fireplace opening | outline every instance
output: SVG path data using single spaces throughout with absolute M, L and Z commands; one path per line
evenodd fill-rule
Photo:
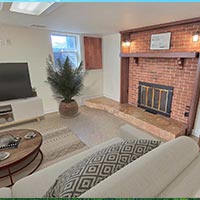
M 160 114 L 165 116 L 170 117 L 171 111 L 172 102 L 173 92 L 174 87 L 162 85 L 149 83 L 145 82 L 139 82 L 138 95 L 138 107 L 145 109 L 145 110 L 154 114 Z

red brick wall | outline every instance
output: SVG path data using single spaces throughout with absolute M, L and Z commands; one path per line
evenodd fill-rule
M 184 59 L 184 67 L 181 71 L 176 63 L 176 59 L 162 58 L 164 59 L 152 58 L 139 58 L 139 65 L 137 66 L 134 62 L 133 58 L 130 58 L 129 75 L 129 103 L 137 106 L 138 94 L 138 89 L 139 81 L 141 81 L 159 84 L 170 86 L 174 86 L 174 93 L 173 97 L 171 118 L 178 120 L 186 123 L 188 119 L 184 114 L 186 110 L 186 106 L 190 106 L 191 101 L 192 97 L 192 92 L 197 64 L 197 59 Z M 171 32 L 171 41 L 170 50 L 164 50 L 167 52 L 180 51 L 200 51 L 200 41 L 196 43 L 192 42 L 192 35 L 195 31 L 200 30 L 200 23 L 196 23 L 194 24 L 177 26 L 173 27 L 135 33 L 131 34 L 131 43 L 130 52 L 163 52 L 163 50 L 150 50 L 150 42 L 151 34 L 154 34 L 167 32 Z

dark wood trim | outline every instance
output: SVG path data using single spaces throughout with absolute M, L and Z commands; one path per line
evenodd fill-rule
M 128 95 L 129 79 L 129 58 L 124 57 L 124 58 L 119 59 L 121 60 L 120 77 L 120 103 L 128 103 Z M 126 39 L 128 39 L 126 38 L 130 36 L 126 34 L 122 35 L 124 36 L 121 35 L 121 39 L 120 44 L 122 44 L 123 40 Z M 122 45 L 120 45 L 121 47 L 121 53 L 123 49 L 122 46 Z
M 121 71 L 120 75 L 121 73 L 120 82 L 121 82 L 120 85 L 120 103 L 128 103 L 128 95 L 129 79 L 129 58 L 121 58 Z
M 84 43 L 85 67 L 86 70 L 91 70 L 102 69 L 102 38 L 96 37 L 89 37 L 85 36 L 83 37 Z
M 192 96 L 190 109 L 188 123 L 187 131 L 187 135 L 191 135 L 193 127 L 194 127 L 195 120 L 197 112 L 199 100 L 200 94 L 200 58 L 198 59 L 198 63 L 197 67 L 195 80 L 193 90 L 193 94 Z
M 188 19 L 177 21 L 171 22 L 160 24 L 154 25 L 143 27 L 131 29 L 123 31 L 120 31 L 120 34 L 134 33 L 144 31 L 152 30 L 157 29 L 164 28 L 172 26 L 182 25 L 187 24 L 193 23 L 200 22 L 200 17 L 195 18 Z
M 199 56 L 199 52 L 138 52 L 134 53 L 120 53 L 120 57 L 129 57 L 140 58 L 138 57 L 147 58 L 198 58 Z

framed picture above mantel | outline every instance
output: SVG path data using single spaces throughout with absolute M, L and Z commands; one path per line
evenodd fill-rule
M 153 34 L 152 33 L 151 38 L 150 49 L 153 50 L 169 50 L 170 48 L 171 32 L 166 32 L 168 33 Z

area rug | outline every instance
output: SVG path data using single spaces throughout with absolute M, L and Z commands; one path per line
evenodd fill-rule
M 44 168 L 57 162 L 80 152 L 84 150 L 89 149 L 88 148 L 76 135 L 71 132 L 71 130 L 65 127 L 61 128 L 47 131 L 43 133 L 44 132 L 40 133 L 43 135 L 43 143 L 41 147 L 41 151 L 43 152 L 43 160 L 41 166 L 38 168 L 40 169 Z
M 76 136 L 76 135 L 71 132 L 71 130 L 66 127 L 54 127 L 56 128 L 45 130 L 39 130 L 43 137 L 43 142 L 41 148 L 40 148 L 43 153 L 43 160 L 41 164 L 37 170 L 38 171 L 49 166 L 76 154 L 85 150 L 89 148 Z M 38 156 L 32 163 L 22 170 L 14 175 L 13 176 L 13 181 L 15 182 L 20 179 L 27 176 L 35 167 L 40 161 L 41 157 L 39 154 Z M 7 177 L 0 179 L 0 188 L 6 186 L 10 184 L 10 179 Z M 7 174 L 7 172 L 8 171 L 4 172 L 0 171 L 0 176 L 4 175 L 5 172 Z

